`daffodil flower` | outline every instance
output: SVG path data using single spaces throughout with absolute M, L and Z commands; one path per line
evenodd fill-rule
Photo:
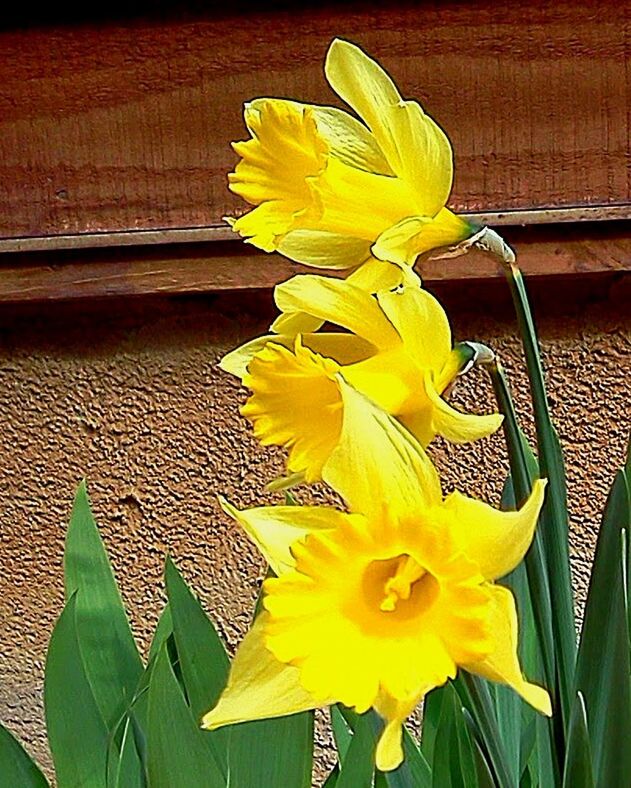
M 343 383 L 344 423 L 341 440 L 324 469 L 323 478 L 345 499 L 349 513 L 326 507 L 263 507 L 240 511 L 225 502 L 224 507 L 248 533 L 278 576 L 264 581 L 264 609 L 237 651 L 226 687 L 216 707 L 203 718 L 203 727 L 210 729 L 244 721 L 286 715 L 339 702 L 362 713 L 373 707 L 386 722 L 376 749 L 376 766 L 386 772 L 402 763 L 402 724 L 427 692 L 454 677 L 459 668 L 509 686 L 540 712 L 551 715 L 549 693 L 524 679 L 517 657 L 518 620 L 512 591 L 494 582 L 517 566 L 530 545 L 544 495 L 545 481 L 536 481 L 530 498 L 518 512 L 501 512 L 455 491 L 443 500 L 437 473 L 419 444 L 396 422 Z
M 275 296 L 282 313 L 308 313 L 316 327 L 325 320 L 353 333 L 317 332 L 300 335 L 267 335 L 228 354 L 221 362 L 222 368 L 237 375 L 253 393 L 241 411 L 253 424 L 255 436 L 264 444 L 284 445 L 289 451 L 287 466 L 290 473 L 303 474 L 308 483 L 320 478 L 321 469 L 339 440 L 343 416 L 343 401 L 339 380 L 343 379 L 408 428 L 425 447 L 438 434 L 455 443 L 467 442 L 489 435 L 501 426 L 502 418 L 500 414 L 478 415 L 462 413 L 451 407 L 442 396 L 464 365 L 460 352 L 453 348 L 448 318 L 437 300 L 417 283 L 373 295 L 346 280 L 302 274 L 276 287 Z
M 382 68 L 355 45 L 336 38 L 327 52 L 325 71 L 330 86 L 361 120 L 340 109 L 271 98 L 257 98 L 245 106 L 245 122 L 252 139 L 233 144 L 241 159 L 229 177 L 230 188 L 256 208 L 236 220 L 229 219 L 235 231 L 262 250 L 279 252 L 291 259 L 312 266 L 340 269 L 362 266 L 374 289 L 390 286 L 391 271 L 379 265 L 379 260 L 411 267 L 419 254 L 433 249 L 459 243 L 476 230 L 446 207 L 453 180 L 452 148 L 446 135 L 415 101 L 403 100 L 394 82 Z

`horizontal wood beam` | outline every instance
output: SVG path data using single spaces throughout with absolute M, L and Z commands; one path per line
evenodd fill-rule
M 226 224 L 203 227 L 177 228 L 154 230 L 133 230 L 117 232 L 86 233 L 0 239 L 0 253 L 93 248 L 210 242 L 235 240 L 235 234 Z M 472 213 L 468 212 L 461 213 L 480 225 L 500 226 L 567 223 L 582 221 L 610 221 L 631 219 L 631 204 L 616 206 L 598 206 L 555 209 L 528 210 Z
M 101 234 L 219 227 L 222 216 L 243 210 L 243 204 L 226 189 L 226 175 L 237 161 L 229 143 L 246 135 L 242 119 L 243 103 L 256 96 L 273 95 L 342 106 L 324 80 L 323 59 L 331 39 L 337 35 L 349 37 L 379 59 L 395 78 L 405 96 L 419 99 L 453 140 L 456 176 L 450 205 L 459 212 L 509 214 L 515 212 L 631 205 L 631 180 L 628 176 L 630 123 L 628 55 L 631 45 L 628 3 L 605 0 L 534 0 L 526 7 L 511 0 L 444 0 L 440 3 L 372 2 L 324 3 L 243 4 L 193 3 L 185 15 L 178 6 L 169 16 L 146 2 L 147 17 L 91 21 L 0 29 L 0 239 L 34 239 L 33 249 L 47 236 L 84 236 L 92 245 Z
M 315 271 L 294 264 L 278 255 L 260 253 L 239 241 L 154 246 L 18 253 L 0 255 L 0 303 L 39 302 L 77 299 L 206 293 L 219 291 L 269 288 L 297 273 Z M 530 277 L 567 276 L 631 271 L 631 221 L 506 227 L 503 234 L 516 250 L 521 268 Z M 500 278 L 502 273 L 494 261 L 481 253 L 473 252 L 465 256 L 453 259 L 423 261 L 418 268 L 427 282 L 462 282 Z

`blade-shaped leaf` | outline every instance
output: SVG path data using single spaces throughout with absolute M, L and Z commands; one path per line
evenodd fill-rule
M 592 749 L 595 779 L 598 786 L 626 785 L 631 779 L 631 749 L 628 745 L 628 736 L 631 729 L 631 704 L 629 636 L 623 564 L 626 560 L 622 543 L 631 524 L 628 485 L 624 471 L 619 471 L 610 492 L 598 537 L 586 604 L 577 665 L 576 688 L 583 694 L 587 711 L 588 730 Z
M 203 731 L 198 727 L 185 700 L 168 658 L 166 647 L 162 646 L 158 654 L 150 678 L 148 702 L 147 751 L 149 782 L 152 788 L 219 788 L 226 785 L 225 780 Z
M 521 593 L 523 586 L 516 586 L 518 611 L 525 638 L 520 640 L 521 655 L 525 658 L 524 666 L 530 679 L 541 679 L 553 698 L 553 709 L 557 708 L 557 697 L 562 691 L 557 663 L 555 632 L 553 624 L 553 609 L 548 566 L 542 532 L 538 529 L 524 562 L 527 579 L 527 592 Z M 500 363 L 488 367 L 500 411 L 504 416 L 503 428 L 508 450 L 511 474 L 505 502 L 523 504 L 530 493 L 533 481 L 539 474 L 538 463 L 525 437 L 519 427 L 508 383 Z M 533 773 L 539 777 L 543 784 L 557 784 L 560 779 L 564 755 L 564 732 L 563 715 L 556 713 L 549 719 L 538 718 L 535 723 L 536 733 L 536 747 L 532 753 Z M 520 762 L 523 769 L 525 753 L 520 753 Z M 536 630 L 536 638 L 532 629 L 533 623 Z M 549 488 L 546 495 L 552 494 Z
M 148 658 L 149 663 L 155 657 L 163 644 L 166 640 L 173 632 L 173 625 L 170 607 L 167 603 L 161 614 L 152 638 Z
M 569 532 L 565 473 L 562 453 L 558 436 L 551 420 L 537 334 L 523 277 L 516 265 L 508 265 L 504 268 L 515 308 L 526 361 L 535 418 L 540 474 L 550 482 L 540 519 L 540 534 L 547 567 L 551 601 L 554 614 L 552 621 L 557 659 L 558 696 L 557 700 L 566 728 L 569 721 L 570 710 L 573 702 L 573 683 L 577 652 L 574 607 L 569 557 L 568 536 Z M 563 726 L 557 727 L 557 731 L 563 733 Z
M 229 756 L 229 769 L 232 786 L 255 786 L 259 788 L 276 788 L 281 785 L 290 788 L 309 788 L 311 784 L 313 753 L 313 712 L 305 712 L 298 714 L 274 719 L 243 723 L 232 727 L 230 733 Z
M 120 744 L 114 737 L 110 737 L 110 745 L 108 753 L 107 774 L 107 782 L 108 788 L 144 788 L 146 783 L 141 760 L 136 745 L 133 728 L 133 722 L 126 716 L 121 726 Z
M 594 788 L 594 781 L 589 738 L 587 727 L 586 709 L 581 694 L 577 693 L 570 721 L 570 727 L 568 731 L 566 758 L 563 779 L 563 788 Z
M 20 743 L 4 726 L 0 724 L 0 783 L 8 787 L 13 786 L 21 788 L 48 788 L 48 783 L 39 768 Z
M 165 580 L 173 627 L 173 631 L 182 675 L 190 708 L 196 720 L 201 720 L 203 714 L 215 705 L 228 680 L 229 660 L 224 648 L 214 628 L 171 560 L 167 558 L 165 570 Z M 223 772 L 227 775 L 228 743 L 231 730 L 225 728 L 205 734 L 214 751 Z
M 57 622 L 51 637 L 46 660 L 44 698 L 48 738 L 54 762 L 58 784 L 62 786 L 88 785 L 94 788 L 106 787 L 106 762 L 109 740 L 107 727 L 98 707 L 89 682 L 79 646 L 75 616 L 77 595 L 73 593 Z
M 431 788 L 431 769 L 425 757 L 413 739 L 406 727 L 403 727 L 403 741 L 404 761 L 397 769 L 383 773 L 376 771 L 375 776 L 375 784 L 381 784 L 385 781 L 389 788 Z M 361 716 L 369 720 L 372 728 L 375 747 L 383 729 L 383 720 L 376 711 L 372 710 Z M 338 708 L 351 729 L 354 730 L 360 716 L 351 709 L 339 704 Z
M 210 621 L 171 560 L 167 558 L 165 572 L 165 580 L 177 649 L 190 706 L 195 718 L 201 718 L 203 714 L 215 705 L 227 681 L 229 669 L 229 660 L 223 645 Z
M 66 540 L 64 560 L 66 595 L 68 600 L 76 591 L 76 621 L 77 635 L 88 680 L 101 713 L 108 727 L 116 724 L 132 697 L 143 668 L 105 549 L 92 515 L 85 484 L 78 487 Z
M 336 705 L 330 707 L 330 712 L 331 726 L 338 754 L 338 759 L 341 765 L 343 763 L 352 738 L 352 732 L 338 706 Z
M 453 788 L 477 788 L 478 781 L 473 746 L 463 713 L 463 709 L 456 691 L 451 684 L 447 684 L 442 694 L 442 703 L 440 717 L 435 739 L 432 766 L 432 788 L 442 788 L 447 785 Z
M 359 715 L 352 736 L 347 753 L 341 768 L 340 774 L 336 783 L 337 788 L 371 788 L 375 766 L 375 738 L 370 719 L 365 715 Z

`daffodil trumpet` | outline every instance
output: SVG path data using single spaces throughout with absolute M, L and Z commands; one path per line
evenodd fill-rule
M 437 434 L 459 444 L 490 435 L 502 424 L 500 414 L 478 415 L 463 413 L 450 406 L 443 396 L 470 359 L 470 353 L 453 347 L 449 321 L 440 303 L 417 282 L 372 294 L 348 281 L 302 274 L 276 287 L 275 297 L 282 314 L 306 313 L 318 327 L 324 321 L 342 330 L 313 332 L 295 336 L 289 333 L 262 337 L 228 354 L 221 362 L 222 368 L 238 376 L 253 393 L 241 411 L 253 424 L 255 436 L 264 444 L 282 445 L 288 449 L 287 471 L 310 482 L 321 478 L 322 468 L 338 442 L 342 426 L 344 401 L 339 381 L 343 380 L 401 422 L 426 447 Z
M 530 545 L 544 496 L 545 481 L 536 481 L 531 496 L 518 512 L 501 512 L 457 492 L 443 498 L 437 473 L 419 443 L 404 429 L 343 381 L 344 415 L 341 440 L 323 469 L 324 480 L 346 500 L 347 513 L 331 507 L 292 506 L 264 507 L 240 511 L 224 501 L 224 508 L 247 531 L 277 576 L 264 581 L 264 608 L 237 651 L 226 688 L 215 708 L 204 717 L 203 726 L 210 729 L 249 720 L 286 715 L 339 702 L 362 713 L 373 707 L 385 722 L 376 750 L 376 766 L 385 772 L 402 763 L 402 725 L 426 693 L 455 677 L 459 668 L 509 686 L 542 714 L 552 714 L 548 692 L 523 678 L 517 655 L 518 627 L 515 602 L 510 590 L 494 582 L 517 566 Z
M 456 245 L 479 229 L 446 208 L 453 181 L 453 153 L 446 134 L 416 101 L 404 100 L 389 75 L 355 44 L 335 38 L 326 55 L 325 74 L 332 89 L 357 115 L 339 109 L 274 98 L 258 98 L 245 105 L 244 117 L 251 139 L 232 144 L 240 159 L 229 178 L 230 189 L 255 207 L 240 218 L 227 218 L 233 229 L 250 243 L 267 252 L 277 251 L 293 260 L 307 265 L 335 269 L 357 269 L 357 274 L 373 288 L 392 286 L 393 266 L 383 266 L 379 260 L 404 267 L 413 265 L 419 255 L 434 249 Z

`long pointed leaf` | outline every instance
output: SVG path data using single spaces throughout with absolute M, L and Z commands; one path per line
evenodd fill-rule
M 557 671 L 559 686 L 558 699 L 564 722 L 567 727 L 573 696 L 572 691 L 577 652 L 574 607 L 569 559 L 568 536 L 569 532 L 564 464 L 558 436 L 551 420 L 537 335 L 522 274 L 514 264 L 504 266 L 515 308 L 525 356 L 533 404 L 537 437 L 539 463 L 542 477 L 549 478 L 549 487 L 540 520 L 540 529 L 548 571 L 551 597 L 554 613 L 552 624 L 555 638 L 557 659 Z
M 57 622 L 51 637 L 46 661 L 44 698 L 48 738 L 54 762 L 58 784 L 62 786 L 89 786 L 93 788 L 106 788 L 106 758 L 109 741 L 108 730 L 97 704 L 88 679 L 78 641 L 75 615 L 77 594 L 70 598 Z
M 336 788 L 371 788 L 375 766 L 374 767 L 375 749 L 375 739 L 371 723 L 366 715 L 359 715 L 349 746 L 336 783 Z
M 442 788 L 447 785 L 453 788 L 477 788 L 478 780 L 473 745 L 463 713 L 463 709 L 456 691 L 452 684 L 447 684 L 442 695 L 442 706 L 439 725 L 436 734 L 432 765 L 432 788 Z
M 197 725 L 185 700 L 168 658 L 164 645 L 159 652 L 150 679 L 148 703 L 148 769 L 151 788 L 223 788 L 226 783 L 202 730 Z
M 76 619 L 77 635 L 88 680 L 101 713 L 108 726 L 114 725 L 129 703 L 143 668 L 105 549 L 92 515 L 85 485 L 82 481 L 77 491 L 66 541 L 64 559 L 66 597 L 70 598 L 76 591 Z
M 631 705 L 629 633 L 624 582 L 624 556 L 623 542 L 631 525 L 628 485 L 624 471 L 619 471 L 610 492 L 598 538 L 586 604 L 580 644 L 575 687 L 584 695 L 596 782 L 600 786 L 626 785 L 631 782 L 631 748 L 627 745 L 631 728 Z
M 570 726 L 568 732 L 568 742 L 563 779 L 563 788 L 594 788 L 594 782 L 590 743 L 587 727 L 586 709 L 581 694 L 577 693 L 570 721 Z
M 6 786 L 13 786 L 21 788 L 48 788 L 48 782 L 36 764 L 21 744 L 5 727 L 0 724 L 0 783 Z

